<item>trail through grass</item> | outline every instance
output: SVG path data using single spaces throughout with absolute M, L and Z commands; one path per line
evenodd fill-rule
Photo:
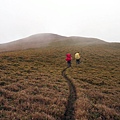
M 59 120 L 68 116 L 73 118 L 73 120 L 77 119 L 80 120 L 104 120 L 102 119 L 111 120 L 120 120 L 120 73 L 119 75 L 120 69 L 120 47 L 112 46 L 113 45 L 89 46 L 84 47 L 82 46 L 71 46 L 64 47 L 52 47 L 36 49 L 31 49 L 22 51 L 8 52 L 0 53 L 0 120 L 15 120 L 19 119 L 24 120 L 34 120 L 38 119 L 43 120 Z M 72 61 L 72 68 L 65 71 L 63 69 L 67 66 L 65 60 L 65 56 L 67 52 L 71 53 L 73 58 Z M 75 51 L 81 51 L 82 48 L 82 54 L 81 52 L 82 59 L 82 63 L 78 66 L 76 66 L 74 56 Z M 62 74 L 61 76 L 61 71 L 63 71 Z M 62 76 L 64 74 L 65 78 Z
M 74 105 L 77 98 L 76 88 L 75 87 L 71 80 L 69 79 L 65 73 L 68 68 L 65 68 L 62 72 L 62 76 L 66 79 L 69 86 L 69 95 L 66 108 L 66 111 L 65 111 L 63 119 L 66 120 L 75 120 L 75 112 Z

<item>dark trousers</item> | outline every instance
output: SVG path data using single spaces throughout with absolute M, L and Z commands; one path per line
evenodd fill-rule
M 68 68 L 69 67 L 71 67 L 71 61 L 67 61 Z
M 80 64 L 80 59 L 76 59 L 76 64 Z

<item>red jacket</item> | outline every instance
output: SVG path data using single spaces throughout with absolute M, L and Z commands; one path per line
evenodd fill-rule
M 70 53 L 66 54 L 66 61 L 71 61 L 72 58 Z

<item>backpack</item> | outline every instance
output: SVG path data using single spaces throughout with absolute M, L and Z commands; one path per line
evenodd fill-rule
M 80 59 L 80 54 L 78 53 L 75 54 L 75 59 Z

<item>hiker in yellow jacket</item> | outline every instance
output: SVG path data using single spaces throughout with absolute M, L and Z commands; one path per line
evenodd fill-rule
M 80 53 L 78 52 L 74 54 L 76 55 L 75 56 L 76 64 L 80 64 Z

